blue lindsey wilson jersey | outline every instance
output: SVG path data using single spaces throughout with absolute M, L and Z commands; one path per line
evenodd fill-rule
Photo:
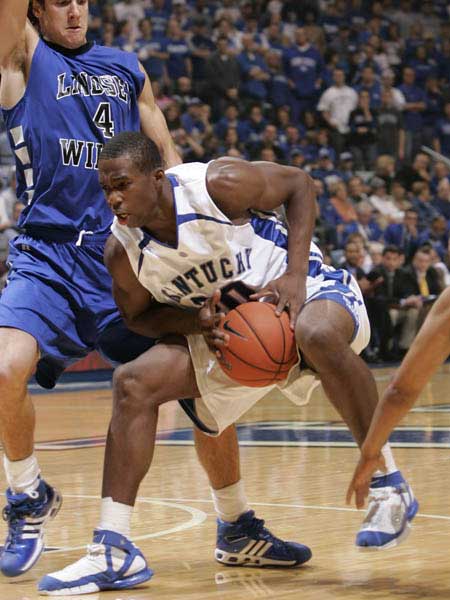
M 18 196 L 26 207 L 21 216 L 20 225 L 32 231 L 33 227 L 55 228 L 66 232 L 87 231 L 106 233 L 111 225 L 112 217 L 98 181 L 97 161 L 102 147 L 109 138 L 124 130 L 139 130 L 140 125 L 137 101 L 144 84 L 144 75 L 140 72 L 136 56 L 119 50 L 88 44 L 75 51 L 63 49 L 40 40 L 35 51 L 24 97 L 11 109 L 2 109 L 12 148 L 16 157 Z
M 250 211 L 248 222 L 236 226 L 219 209 L 208 194 L 205 177 L 208 164 L 190 163 L 171 168 L 165 172 L 172 184 L 177 224 L 177 243 L 175 247 L 156 241 L 146 230 L 120 225 L 115 217 L 112 227 L 113 234 L 126 249 L 132 269 L 140 282 L 158 302 L 186 308 L 197 307 L 219 287 L 222 291 L 221 301 L 224 309 L 230 309 L 247 300 L 251 291 L 262 287 L 285 272 L 287 264 L 287 231 L 273 212 Z M 344 271 L 337 271 L 322 264 L 322 255 L 316 244 L 311 244 L 308 281 L 317 283 L 317 277 L 325 283 L 348 283 L 350 276 Z

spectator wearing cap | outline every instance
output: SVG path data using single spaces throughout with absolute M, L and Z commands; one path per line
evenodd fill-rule
M 265 101 L 267 95 L 267 84 L 270 78 L 268 67 L 263 57 L 256 52 L 256 45 L 252 34 L 243 34 L 242 41 L 243 51 L 237 57 L 241 72 L 241 82 L 240 90 L 242 95 L 253 100 Z
M 355 161 L 355 166 L 357 170 L 371 170 L 377 154 L 377 126 L 376 115 L 370 105 L 370 95 L 367 90 L 363 89 L 359 93 L 359 97 L 358 106 L 351 112 L 349 120 L 350 131 L 349 142 Z
M 404 109 L 405 141 L 405 158 L 408 162 L 418 152 L 422 143 L 423 113 L 426 107 L 426 96 L 424 91 L 415 84 L 415 73 L 412 68 L 407 67 L 403 69 L 403 82 L 399 87 L 400 91 L 404 94 L 406 102 Z
M 147 8 L 145 11 L 145 16 L 151 20 L 153 27 L 153 33 L 156 37 L 159 36 L 165 37 L 170 14 L 166 9 L 166 4 L 165 0 L 152 0 L 151 8 Z
M 225 105 L 231 101 L 237 101 L 240 81 L 240 69 L 239 64 L 229 48 L 227 37 L 222 36 L 217 39 L 217 51 L 212 54 L 207 60 L 205 66 L 205 95 L 212 106 L 214 117 L 220 117 L 223 112 Z
M 349 118 L 352 111 L 356 107 L 358 99 L 357 93 L 350 87 L 345 84 L 345 72 L 341 69 L 335 69 L 333 76 L 334 83 L 330 88 L 326 89 L 320 98 L 317 109 L 322 115 L 330 129 L 331 141 L 333 146 L 338 153 L 341 153 L 344 149 L 349 131 Z
M 340 154 L 339 157 L 338 170 L 341 175 L 342 180 L 347 183 L 350 179 L 354 177 L 354 164 L 353 153 L 347 151 Z
M 294 148 L 290 153 L 288 159 L 289 157 L 289 162 L 290 166 L 299 167 L 297 168 L 303 169 L 306 163 L 306 157 L 302 149 L 300 148 Z
M 330 151 L 325 148 L 321 148 L 318 153 L 318 162 L 316 167 L 311 170 L 311 176 L 315 179 L 320 179 L 324 182 L 327 187 L 341 180 L 339 171 L 336 169 L 332 160 Z
M 369 201 L 373 207 L 378 212 L 379 218 L 379 222 L 383 229 L 384 229 L 389 222 L 400 222 L 404 216 L 404 212 L 398 209 L 393 201 L 392 197 L 387 194 L 386 185 L 385 181 L 379 177 L 374 177 L 370 182 L 370 186 L 372 190 L 372 193 L 369 198 Z
M 350 234 L 359 233 L 363 236 L 365 243 L 373 241 L 378 241 L 382 239 L 383 233 L 382 229 L 374 218 L 374 211 L 372 205 L 367 201 L 361 201 L 355 208 L 357 218 L 346 225 L 344 230 L 343 237 L 345 242 Z
M 190 57 L 190 51 L 183 32 L 179 24 L 176 20 L 170 19 L 167 29 L 167 37 L 166 50 L 169 56 L 166 64 L 168 77 L 172 81 L 184 76 L 191 77 L 192 73 L 192 63 Z
M 377 125 L 376 151 L 378 155 L 388 155 L 393 157 L 397 160 L 403 161 L 405 154 L 405 135 L 403 115 L 401 111 L 395 106 L 392 91 L 391 89 L 382 89 L 381 106 L 376 115 Z
M 161 82 L 165 74 L 165 63 L 169 56 L 167 51 L 165 38 L 161 36 L 156 36 L 153 34 L 152 23 L 150 19 L 146 18 L 140 21 L 139 26 L 141 36 L 136 40 L 134 49 L 152 82 L 157 81 Z
M 436 151 L 440 153 L 449 158 L 450 158 L 450 99 L 444 104 L 444 114 L 442 118 L 438 119 L 435 125 L 435 136 L 433 140 L 433 146 Z
M 321 85 L 323 66 L 323 61 L 322 57 L 317 49 L 309 43 L 306 32 L 304 28 L 299 27 L 296 32 L 295 37 L 295 44 L 291 47 L 285 50 L 283 57 L 286 75 L 291 83 L 293 95 L 293 102 L 292 109 L 293 119 L 296 120 L 307 110 L 313 109 L 317 101 L 318 93 Z
M 408 260 L 412 257 L 419 245 L 418 218 L 418 213 L 412 209 L 406 209 L 403 221 L 399 223 L 392 223 L 388 225 L 384 232 L 384 240 L 387 245 L 392 245 L 398 247 L 404 254 L 407 260 Z

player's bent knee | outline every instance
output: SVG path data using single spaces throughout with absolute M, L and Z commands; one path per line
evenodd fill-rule
M 156 377 L 150 377 L 145 373 L 145 380 L 142 372 L 133 368 L 132 363 L 128 363 L 117 368 L 114 372 L 113 378 L 114 400 L 114 409 L 124 410 L 134 412 L 146 411 L 153 407 L 157 406 L 161 403 L 158 391 L 160 384 Z
M 16 362 L 6 357 L 0 361 L 0 389 L 2 390 L 2 394 L 0 394 L 0 404 L 7 402 L 10 397 L 22 394 L 25 397 L 27 383 L 30 376 L 30 368 L 26 365 L 17 364 Z M 18 398 L 14 398 L 15 402 Z

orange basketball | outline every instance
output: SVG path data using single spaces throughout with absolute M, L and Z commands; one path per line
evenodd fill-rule
M 285 379 L 291 368 L 297 361 L 297 351 L 294 334 L 289 326 L 289 317 L 285 311 L 279 318 L 275 314 L 276 306 L 263 302 L 250 302 L 240 305 L 226 315 L 221 325 L 222 330 L 229 335 L 229 345 L 223 349 L 219 363 L 223 371 L 233 380 L 245 386 L 254 387 L 261 387 L 273 384 Z

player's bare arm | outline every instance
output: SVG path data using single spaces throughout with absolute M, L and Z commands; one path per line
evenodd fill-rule
M 316 207 L 315 203 L 316 193 L 311 177 L 299 168 L 283 166 L 268 162 L 249 162 L 236 159 L 223 158 L 213 162 L 207 170 L 207 184 L 210 195 L 222 211 L 231 219 L 245 218 L 249 209 L 264 210 L 272 210 L 285 204 L 289 231 L 288 246 L 289 265 L 285 274 L 254 295 L 253 299 L 268 297 L 277 303 L 277 313 L 281 315 L 282 309 L 289 308 L 291 328 L 294 329 L 297 317 L 306 296 L 306 279 L 308 271 L 309 251 L 315 221 Z
M 22 40 L 26 25 L 28 5 L 28 0 L 2 0 L 0 4 L 0 62 L 3 66 L 19 43 L 23 43 Z
M 450 289 L 446 289 L 441 295 L 432 308 L 423 326 L 415 339 L 404 360 L 391 381 L 377 407 L 373 417 L 369 431 L 361 449 L 361 457 L 354 474 L 347 493 L 347 502 L 349 503 L 354 492 L 356 507 L 361 508 L 367 495 L 370 482 L 373 472 L 380 467 L 381 449 L 393 430 L 412 407 L 428 381 L 439 367 L 450 354 Z
M 132 269 L 125 249 L 116 238 L 110 235 L 105 247 L 104 257 L 105 263 L 113 279 L 113 295 L 120 312 L 129 328 L 139 334 L 153 338 L 161 338 L 167 335 L 174 334 L 184 335 L 201 332 L 201 327 L 197 311 L 190 311 L 164 305 L 156 302 L 148 291 L 141 285 Z
M 20 0 L 3 0 L 0 5 L 0 71 L 1 75 L 0 90 L 0 104 L 7 109 L 14 106 L 22 97 L 25 92 L 26 85 L 33 55 L 39 40 L 38 34 L 26 17 L 29 2 Z
M 150 81 L 142 65 L 140 63 L 140 70 L 145 74 L 145 81 L 144 86 L 138 101 L 139 111 L 142 131 L 155 142 L 158 146 L 164 159 L 165 167 L 169 168 L 181 163 L 182 161 L 176 149 L 169 131 L 163 114 L 155 101 L 151 86 Z

